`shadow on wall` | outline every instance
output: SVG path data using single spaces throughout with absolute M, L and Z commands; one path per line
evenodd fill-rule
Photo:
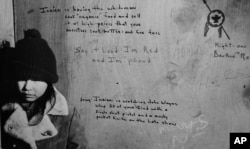
M 243 89 L 244 87 L 244 90 L 242 96 L 243 103 L 244 105 L 247 109 L 248 110 L 250 110 L 250 83 L 248 86 L 244 85 Z
M 250 17 L 249 19 L 250 11 L 250 1 L 248 0 L 228 0 L 226 9 L 225 10 L 225 15 L 227 15 L 227 18 L 231 28 L 236 32 L 239 33 L 249 35 L 250 31 L 250 27 L 249 29 L 250 23 Z M 229 28 L 229 27 L 230 26 L 226 27 Z

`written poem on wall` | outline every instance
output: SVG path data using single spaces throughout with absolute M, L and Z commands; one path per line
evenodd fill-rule
M 103 47 L 89 49 L 85 47 L 81 46 L 75 46 L 74 49 L 74 56 L 77 57 L 84 57 L 91 58 L 91 62 L 96 63 L 115 64 L 126 64 L 130 66 L 137 64 L 151 64 L 154 58 L 158 54 L 159 50 L 157 47 L 152 48 L 147 46 L 142 46 L 138 48 L 126 45 L 126 46 L 105 47 L 101 46 Z
M 65 8 L 58 8 L 55 6 L 45 6 L 40 8 L 40 13 L 45 15 L 48 14 L 56 14 L 61 13 L 64 15 L 65 25 L 65 32 L 79 33 L 100 34 L 127 34 L 127 35 L 131 34 L 144 35 L 159 36 L 160 32 L 152 28 L 144 29 L 143 25 L 141 22 L 142 13 L 138 12 L 136 6 L 124 6 L 119 4 L 117 5 L 111 5 L 104 8 L 97 5 L 90 7 L 75 5 L 70 6 Z
M 130 38 L 131 35 L 142 37 L 148 36 L 153 38 L 158 37 L 162 34 L 156 29 L 151 27 L 147 28 L 142 22 L 142 15 L 136 6 L 126 5 L 127 6 L 119 4 L 114 5 L 111 4 L 103 7 L 96 5 L 87 7 L 82 5 L 74 5 L 68 6 L 64 8 L 60 8 L 56 6 L 45 6 L 39 8 L 40 14 L 50 16 L 56 15 L 58 14 L 63 15 L 64 19 L 65 32 L 68 34 L 76 35 L 77 38 L 79 34 L 86 35 L 84 34 L 92 35 L 110 35 L 115 37 L 116 35 L 127 36 Z M 142 45 L 138 46 L 128 44 L 118 45 L 107 45 L 109 46 L 101 45 L 92 47 L 80 44 L 75 44 L 77 45 L 72 45 L 72 52 L 75 58 L 76 59 L 80 60 L 84 59 L 90 61 L 91 63 L 106 64 L 124 64 L 129 66 L 138 65 L 144 65 L 151 64 L 156 57 L 160 50 L 158 46 L 153 44 L 147 45 Z
M 155 124 L 155 125 L 159 124 L 163 125 L 176 126 L 177 124 L 170 119 L 169 115 L 169 111 L 174 108 L 178 107 L 178 103 L 173 102 L 169 102 L 166 100 L 159 100 L 151 99 L 149 98 L 145 100 L 141 99 L 142 100 L 136 99 L 116 99 L 106 98 L 98 96 L 94 96 L 90 98 L 87 98 L 81 97 L 80 101 L 84 104 L 88 106 L 94 106 L 95 114 L 95 119 L 98 120 L 108 120 L 119 121 L 135 123 L 148 124 Z

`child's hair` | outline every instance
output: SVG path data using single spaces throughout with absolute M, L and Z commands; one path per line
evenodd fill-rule
M 17 103 L 21 105 L 26 112 L 28 121 L 29 121 L 29 125 L 36 125 L 41 122 L 42 119 L 45 113 L 45 110 L 48 106 L 50 109 L 46 112 L 48 112 L 54 107 L 56 100 L 56 95 L 55 90 L 52 83 L 48 83 L 47 89 L 43 95 L 35 101 L 30 103 L 28 103 L 20 93 L 18 88 L 17 81 L 19 80 L 10 80 L 7 87 L 6 94 L 8 94 L 4 100 L 1 100 L 1 106 L 10 103 Z M 9 113 L 5 113 L 4 117 L 3 118 L 2 116 L 3 120 L 9 117 L 12 112 L 12 111 L 7 112 Z M 30 121 L 31 118 L 35 117 L 36 117 L 35 121 Z M 29 104 L 29 106 L 24 106 L 25 104 Z M 47 106 L 45 105 L 50 104 Z
M 36 116 L 37 119 L 34 121 L 30 121 L 29 125 L 37 125 L 42 119 L 45 113 L 44 114 L 45 110 L 47 104 L 50 104 L 50 110 L 52 109 L 56 101 L 55 95 L 55 91 L 53 86 L 50 82 L 45 92 L 42 96 L 32 103 L 32 104 L 29 109 L 26 110 L 28 120 L 29 120 L 33 117 Z

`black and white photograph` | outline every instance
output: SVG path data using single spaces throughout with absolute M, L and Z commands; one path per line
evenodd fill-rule
M 250 143 L 250 0 L 38 0 L 0 0 L 0 135 L 0 149 L 249 149 Z

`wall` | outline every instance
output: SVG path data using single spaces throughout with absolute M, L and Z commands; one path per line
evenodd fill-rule
M 250 88 L 250 31 L 249 24 L 250 2 L 246 0 L 209 0 L 205 1 L 199 0 L 72 0 L 65 1 L 53 0 L 45 0 L 37 1 L 25 0 L 15 2 L 16 26 L 16 39 L 23 38 L 23 30 L 30 28 L 39 29 L 56 54 L 59 70 L 60 80 L 57 86 L 66 96 L 69 103 L 77 107 L 81 122 L 80 130 L 85 129 L 90 149 L 120 149 L 124 148 L 141 149 L 229 149 L 229 132 L 250 132 L 250 104 L 249 100 Z
M 8 41 L 9 41 L 11 46 L 13 47 L 14 45 L 14 31 L 13 14 L 13 5 L 12 1 L 0 0 L 1 5 L 0 6 L 0 47 L 3 40 Z

